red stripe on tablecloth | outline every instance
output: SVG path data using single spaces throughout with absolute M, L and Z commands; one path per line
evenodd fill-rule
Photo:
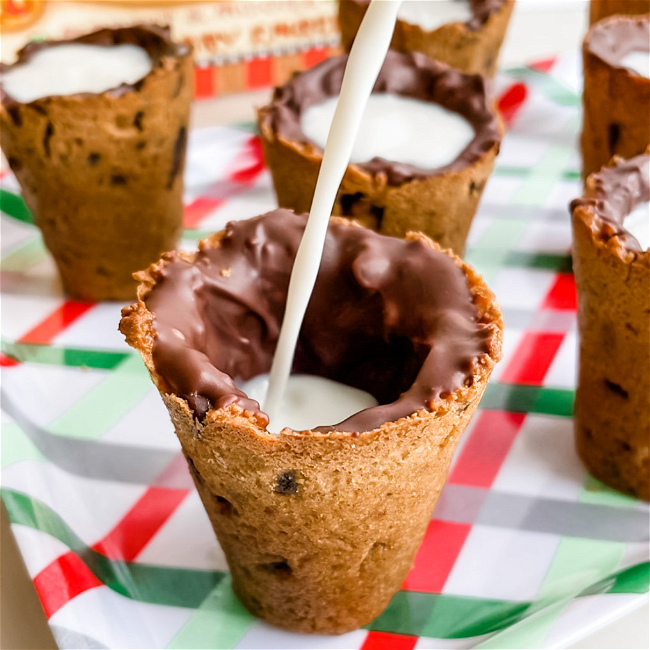
M 577 308 L 577 296 L 574 277 L 573 274 L 567 273 L 562 274 L 557 274 L 555 281 L 545 298 L 542 305 L 542 309 L 569 311 L 575 311 Z
M 257 136 L 253 136 L 247 140 L 241 153 L 236 159 L 234 164 L 239 168 L 229 176 L 230 180 L 240 184 L 249 184 L 255 181 L 264 168 L 264 163 L 261 143 L 261 139 Z
M 436 520 L 432 520 L 429 524 L 423 541 L 417 553 L 413 567 L 401 587 L 406 590 L 433 593 L 440 593 L 455 563 L 467 536 L 471 529 L 471 525 Z
M 219 208 L 229 199 L 241 193 L 257 179 L 259 175 L 264 169 L 264 164 L 260 137 L 252 136 L 244 144 L 231 165 L 236 170 L 227 177 L 230 183 L 220 184 L 218 197 L 212 196 L 206 196 L 197 198 L 184 207 L 184 224 L 186 228 L 195 228 L 211 213 Z
M 541 385 L 565 337 L 565 332 L 527 332 L 523 337 L 515 352 L 512 356 L 509 364 L 499 380 L 506 383 L 535 385 Z
M 45 344 L 49 343 L 58 335 L 92 308 L 95 304 L 72 301 L 68 300 L 50 314 L 34 327 L 22 336 L 19 341 L 24 343 L 41 344 Z
M 63 304 L 52 312 L 26 333 L 18 339 L 18 342 L 38 344 L 46 344 L 51 343 L 52 339 L 60 334 L 68 327 L 75 322 L 95 305 L 92 303 L 84 303 L 72 301 L 65 301 Z M 18 366 L 21 362 L 11 358 L 0 352 L 0 367 L 8 368 Z
M 94 550 L 116 560 L 133 561 L 181 503 L 188 493 L 187 489 L 173 489 L 153 487 L 147 490 L 141 498 L 123 518 L 112 531 L 99 542 L 93 546 Z
M 78 595 L 88 590 L 102 585 L 101 581 L 94 575 L 79 556 L 72 552 L 68 552 L 56 559 L 35 576 L 33 582 L 46 616 L 49 618 L 65 604 Z
M 196 228 L 204 218 L 223 204 L 224 198 L 201 197 L 196 199 L 184 207 L 184 224 L 186 228 Z
M 472 486 L 489 488 L 492 484 L 515 439 L 527 414 L 493 410 L 482 410 L 477 416 L 469 438 L 463 447 L 448 480 L 449 483 Z
M 402 635 L 391 633 L 375 631 L 370 631 L 367 636 L 360 650 L 413 650 L 418 641 L 419 637 Z
M 190 491 L 189 489 L 176 489 L 154 486 L 147 489 L 141 497 L 109 533 L 91 548 L 115 560 L 133 561 L 167 521 Z M 83 592 L 102 584 L 92 573 L 82 560 L 72 553 L 66 553 L 44 568 L 34 579 L 39 596 L 48 617 L 71 599 Z M 175 458 L 155 482 L 170 480 L 178 467 L 178 458 Z
M 541 72 L 548 73 L 557 61 L 557 57 L 553 57 L 547 59 L 541 60 L 530 64 L 529 67 L 537 71 Z
M 510 125 L 527 99 L 528 93 L 527 87 L 523 83 L 519 82 L 509 87 L 501 96 L 498 101 L 498 108 L 507 124 Z

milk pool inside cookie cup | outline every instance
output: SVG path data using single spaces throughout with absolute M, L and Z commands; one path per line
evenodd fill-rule
M 104 45 L 71 42 L 45 48 L 34 53 L 27 61 L 11 68 L 2 74 L 2 85 L 4 90 L 18 102 L 27 103 L 43 97 L 69 95 L 83 93 L 101 93 L 118 87 L 124 84 L 133 84 L 145 77 L 152 69 L 152 61 L 145 49 L 134 44 L 126 43 L 111 45 Z
M 623 227 L 636 239 L 640 246 L 641 250 L 646 251 L 650 248 L 650 202 L 647 201 L 637 204 L 628 215 L 624 217 Z
M 370 96 L 364 114 L 363 121 L 352 152 L 350 163 L 367 163 L 377 158 L 403 163 L 424 169 L 433 169 L 449 165 L 457 159 L 475 138 L 475 131 L 471 123 L 461 115 L 432 102 L 388 93 L 377 93 Z M 300 126 L 305 136 L 324 150 L 338 98 L 331 97 L 322 102 L 308 107 L 301 115 Z
M 295 355 L 292 373 L 326 378 L 360 390 L 374 399 L 359 402 L 361 410 L 340 421 L 310 423 L 310 429 L 364 432 L 427 408 L 462 386 L 470 384 L 477 359 L 488 351 L 492 327 L 480 321 L 465 274 L 452 257 L 418 240 L 407 241 L 386 237 L 351 225 L 331 224 L 320 272 L 304 322 Z M 229 225 L 218 246 L 203 247 L 192 262 L 172 256 L 161 270 L 161 277 L 143 301 L 153 315 L 156 334 L 153 350 L 153 364 L 172 392 L 184 398 L 200 420 L 211 409 L 237 404 L 264 425 L 269 422 L 258 401 L 238 387 L 269 371 L 282 318 L 291 268 L 307 217 L 281 209 L 265 216 Z
M 398 13 L 398 19 L 421 28 L 427 31 L 433 31 L 444 25 L 452 23 L 467 23 L 475 16 L 469 0 L 438 1 L 434 3 L 417 0 L 406 0 L 402 4 Z

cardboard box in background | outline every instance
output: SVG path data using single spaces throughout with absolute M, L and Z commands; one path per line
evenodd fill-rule
M 0 0 L 0 60 L 8 63 L 14 59 L 16 51 L 31 39 L 66 38 L 104 27 L 149 23 L 170 25 L 173 39 L 192 43 L 195 53 L 195 94 L 198 99 L 284 83 L 294 71 L 307 68 L 338 51 L 339 35 L 336 13 L 336 0 L 258 0 L 218 1 L 188 0 L 184 1 L 56 0 Z

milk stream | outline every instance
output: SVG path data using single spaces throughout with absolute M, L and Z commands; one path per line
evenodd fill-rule
M 289 376 L 299 333 L 318 272 L 330 217 L 339 186 L 346 170 L 367 102 L 383 63 L 391 41 L 401 0 L 372 0 L 355 39 L 346 67 L 339 98 L 329 134 L 307 224 L 295 260 L 290 280 L 284 318 L 271 369 L 269 387 L 263 407 L 272 423 L 277 418 Z
M 82 93 L 100 93 L 119 86 L 124 83 L 131 84 L 137 82 L 149 73 L 152 67 L 152 62 L 147 52 L 140 47 L 129 44 L 106 46 L 78 43 L 61 45 L 46 48 L 36 53 L 25 63 L 17 66 L 2 74 L 2 85 L 6 92 L 19 102 L 27 103 L 43 97 L 67 95 Z

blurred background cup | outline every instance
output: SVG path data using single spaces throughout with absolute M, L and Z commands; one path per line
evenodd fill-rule
M 32 41 L 19 52 L 16 63 L 2 66 L 0 119 L 2 149 L 20 185 L 25 200 L 43 234 L 44 242 L 54 257 L 67 295 L 82 300 L 128 300 L 136 294 L 132 273 L 147 266 L 163 252 L 175 247 L 181 233 L 183 214 L 183 175 L 190 108 L 193 91 L 192 47 L 173 43 L 167 29 L 151 26 L 136 26 L 128 28 L 105 29 L 67 41 Z M 103 92 L 75 92 L 21 101 L 9 93 L 10 74 L 48 49 L 64 43 L 108 46 L 131 44 L 143 49 L 151 60 L 151 69 L 135 83 L 124 83 Z

